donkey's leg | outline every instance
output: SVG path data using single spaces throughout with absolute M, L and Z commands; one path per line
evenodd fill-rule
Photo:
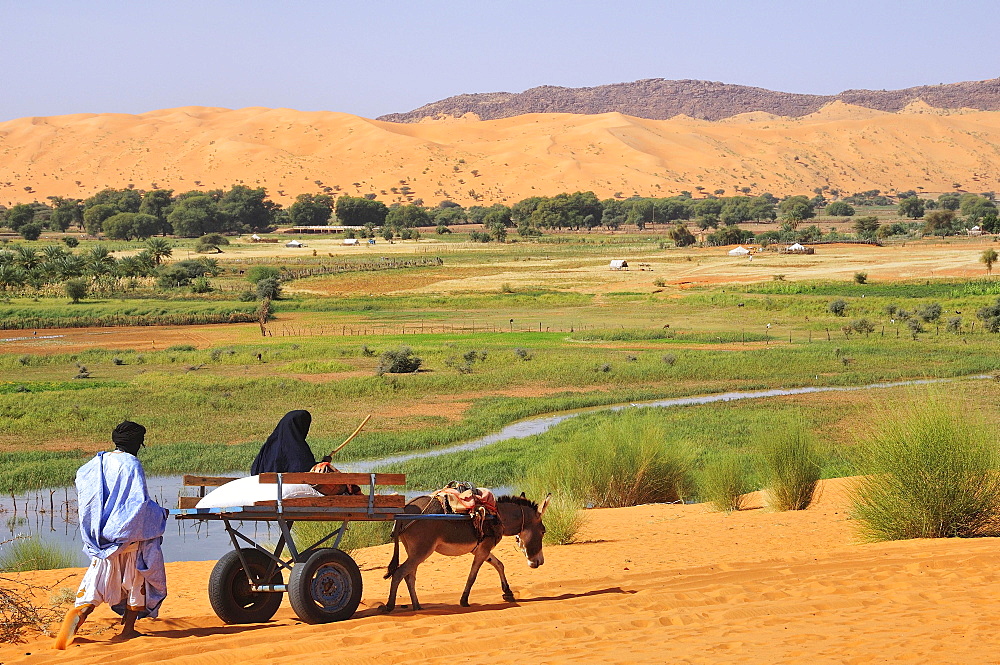
M 383 611 L 390 612 L 395 609 L 395 601 L 399 583 L 403 580 L 407 580 L 407 586 L 410 593 L 411 602 L 414 606 L 414 609 L 420 609 L 419 604 L 416 599 L 414 586 L 416 569 L 422 563 L 433 553 L 434 549 L 430 547 L 429 551 L 417 553 L 413 551 L 408 551 L 408 559 L 394 571 L 391 578 L 389 597 L 385 607 Z M 412 580 L 409 578 L 412 574 Z
M 484 541 L 473 552 L 474 558 L 463 594 L 460 601 L 460 605 L 464 607 L 468 607 L 469 603 L 468 599 L 473 585 L 477 577 L 479 570 L 484 562 L 490 557 L 490 551 L 492 547 L 483 547 Z
M 508 602 L 515 602 L 515 598 L 511 589 L 505 576 L 504 567 L 501 561 L 496 556 L 491 554 L 487 560 L 497 571 L 500 578 L 503 594 L 503 599 Z
M 404 579 L 407 585 L 408 590 L 411 602 L 412 609 L 415 611 L 423 609 L 419 602 L 417 597 L 415 585 L 416 571 L 416 567 L 414 570 L 407 575 L 406 575 Z
M 385 605 L 382 607 L 382 611 L 387 613 L 392 612 L 395 608 L 395 601 L 399 582 L 401 578 L 398 573 L 399 573 L 400 568 L 398 568 L 392 573 L 391 577 L 389 594 Z

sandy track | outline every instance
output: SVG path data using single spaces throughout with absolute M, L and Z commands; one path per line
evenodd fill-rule
M 472 596 L 473 607 L 462 609 L 457 604 L 468 561 L 435 557 L 421 568 L 418 584 L 426 610 L 415 614 L 406 608 L 386 617 L 377 611 L 387 587 L 380 574 L 390 552 L 386 546 L 359 552 L 366 588 L 362 609 L 351 621 L 325 626 L 301 625 L 285 604 L 273 623 L 253 626 L 223 626 L 209 609 L 204 589 L 211 562 L 168 565 L 171 589 L 161 620 L 143 623 L 150 636 L 127 644 L 109 644 L 111 619 L 104 608 L 82 641 L 65 654 L 50 651 L 48 638 L 34 638 L 29 644 L 0 648 L 0 661 L 6 664 L 63 662 L 139 664 L 148 662 L 197 664 L 336 662 L 365 663 L 405 662 L 416 665 L 444 662 L 524 663 L 611 662 L 747 663 L 996 662 L 995 616 L 1000 609 L 1000 573 L 995 572 L 996 539 L 921 541 L 857 545 L 845 513 L 844 481 L 831 481 L 818 505 L 801 513 L 772 514 L 758 509 L 727 516 L 697 506 L 650 506 L 593 512 L 580 544 L 547 548 L 545 566 L 531 571 L 509 541 L 500 553 L 519 602 L 503 604 L 493 571 L 483 570 Z M 32 579 L 53 579 L 56 572 L 29 574 Z

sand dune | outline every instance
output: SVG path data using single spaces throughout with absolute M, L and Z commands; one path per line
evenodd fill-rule
M 299 194 L 329 187 L 335 192 L 357 195 L 373 193 L 386 203 L 419 199 L 430 205 L 446 197 L 467 204 L 511 203 L 528 196 L 591 189 L 601 196 L 668 195 L 701 187 L 708 192 L 749 187 L 753 193 L 807 193 L 823 185 L 849 193 L 871 189 L 949 191 L 956 185 L 974 192 L 1000 189 L 1000 172 L 994 166 L 1000 135 L 1000 112 L 960 111 L 946 112 L 915 102 L 898 113 L 887 113 L 836 102 L 802 118 L 785 118 L 754 112 L 716 122 L 679 117 L 668 120 L 646 120 L 615 113 L 597 115 L 533 114 L 499 120 L 396 124 L 339 113 L 257 108 L 233 110 L 197 107 L 167 109 L 138 115 L 94 114 L 25 118 L 0 123 L 0 204 L 40 200 L 52 195 L 86 197 L 105 187 L 169 188 L 181 191 L 227 187 L 235 183 L 264 187 L 285 204 Z
M 456 606 L 469 562 L 435 556 L 420 571 L 419 586 L 426 609 L 416 614 L 405 608 L 387 617 L 376 612 L 387 588 L 379 573 L 390 555 L 386 546 L 359 552 L 366 585 L 362 609 L 355 618 L 338 624 L 311 626 L 299 623 L 285 604 L 273 623 L 252 626 L 223 626 L 209 608 L 204 588 L 212 563 L 168 564 L 172 590 L 160 620 L 143 622 L 150 636 L 124 644 L 108 643 L 114 631 L 108 610 L 102 608 L 81 641 L 65 654 L 51 651 L 49 638 L 32 638 L 27 644 L 0 647 L 0 661 L 6 664 L 64 662 L 137 664 L 152 662 L 186 664 L 335 662 L 428 664 L 445 662 L 538 663 L 733 663 L 996 662 L 995 616 L 1000 608 L 1000 574 L 995 571 L 996 539 L 921 541 L 859 545 L 845 513 L 847 480 L 825 482 L 820 502 L 805 512 L 775 514 L 756 509 L 726 516 L 699 506 L 655 505 L 593 512 L 580 544 L 547 548 L 545 566 L 530 571 L 511 542 L 504 541 L 501 555 L 519 602 L 503 604 L 493 571 L 483 570 L 469 609 Z M 59 571 L 24 575 L 35 581 L 58 579 Z

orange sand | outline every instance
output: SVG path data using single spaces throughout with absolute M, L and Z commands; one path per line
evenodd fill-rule
M 1000 172 L 995 167 L 995 147 L 1000 141 L 1000 112 L 939 111 L 917 102 L 898 113 L 885 113 L 836 102 L 807 117 L 789 119 L 754 112 L 714 123 L 679 116 L 666 121 L 646 120 L 615 113 L 597 115 L 533 114 L 500 120 L 441 123 L 395 124 L 339 113 L 256 108 L 234 110 L 198 107 L 174 108 L 137 115 L 94 114 L 25 118 L 0 123 L 0 204 L 40 200 L 51 195 L 87 197 L 105 187 L 170 188 L 179 191 L 228 187 L 236 183 L 266 187 L 274 198 L 288 204 L 299 193 L 320 191 L 321 186 L 352 195 L 374 193 L 386 203 L 419 199 L 431 205 L 446 197 L 464 204 L 511 202 L 533 195 L 593 189 L 599 196 L 670 195 L 682 190 L 733 193 L 747 186 L 755 193 L 800 194 L 825 186 L 848 193 L 872 189 L 950 191 L 956 187 L 976 192 L 1000 189 Z
M 267 625 L 223 626 L 211 611 L 204 591 L 212 562 L 168 564 L 171 592 L 159 620 L 138 622 L 149 635 L 124 644 L 108 643 L 115 631 L 107 608 L 100 608 L 80 641 L 65 653 L 50 651 L 51 639 L 32 636 L 26 644 L 0 647 L 0 661 L 6 665 L 51 662 L 141 664 L 154 662 L 205 665 L 241 663 L 537 663 L 895 663 L 997 663 L 995 618 L 1000 610 L 1000 576 L 995 565 L 996 539 L 918 541 L 857 545 L 846 509 L 845 480 L 826 482 L 819 503 L 805 512 L 775 514 L 756 509 L 726 516 L 702 506 L 655 505 L 591 512 L 580 544 L 546 548 L 546 565 L 531 571 L 508 539 L 499 552 L 519 601 L 515 604 L 502 603 L 494 571 L 483 568 L 468 609 L 457 606 L 469 560 L 434 557 L 421 568 L 418 584 L 426 610 L 415 614 L 406 608 L 386 617 L 376 612 L 388 587 L 380 576 L 390 553 L 386 546 L 357 553 L 365 578 L 364 601 L 356 618 L 337 624 L 314 626 L 299 623 L 286 604 Z M 67 572 L 48 571 L 23 576 L 34 581 L 56 580 Z M 64 585 L 75 585 L 82 570 L 75 573 Z

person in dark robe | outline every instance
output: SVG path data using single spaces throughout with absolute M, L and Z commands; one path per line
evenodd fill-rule
M 306 440 L 312 420 L 310 412 L 303 410 L 295 410 L 284 415 L 263 445 L 251 467 L 250 475 L 257 475 L 268 472 L 284 473 L 289 472 L 308 472 L 317 462 Z

